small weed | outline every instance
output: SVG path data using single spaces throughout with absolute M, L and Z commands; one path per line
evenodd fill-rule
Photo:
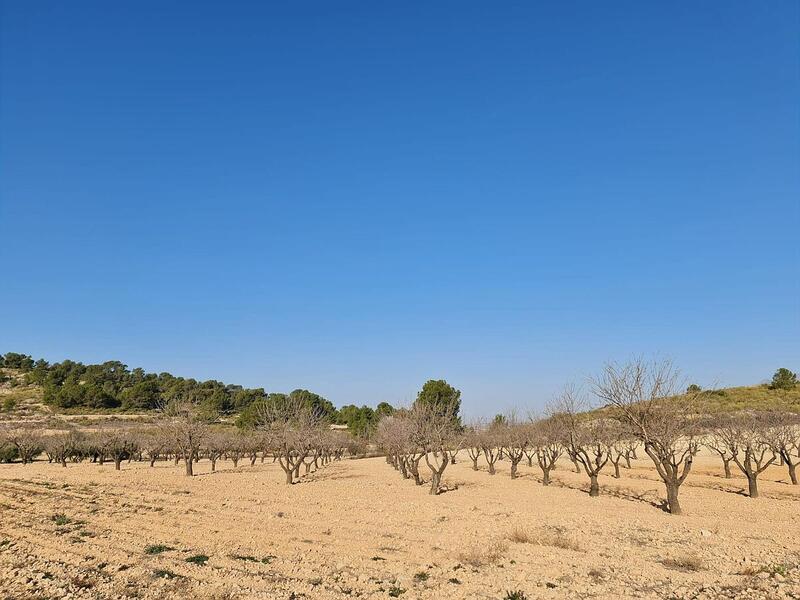
M 513 591 L 507 591 L 504 600 L 528 600 L 526 595 L 523 591 L 519 590 Z
M 69 524 L 72 520 L 63 513 L 55 513 L 50 519 L 58 526 L 63 526 Z
M 705 561 L 699 556 L 695 554 L 677 558 L 667 558 L 662 560 L 661 563 L 665 566 L 669 568 L 682 571 L 695 572 L 707 569 L 706 568 Z
M 520 528 L 516 528 L 508 535 L 508 539 L 514 543 L 534 543 L 533 536 L 526 530 Z
M 174 550 L 170 547 L 162 544 L 156 544 L 154 545 L 150 545 L 145 548 L 144 552 L 148 555 L 155 555 L 160 554 L 167 551 Z
M 458 558 L 461 562 L 466 563 L 475 568 L 498 562 L 506 551 L 507 547 L 505 543 L 497 541 L 497 542 L 474 546 L 460 553 Z
M 373 561 L 383 561 L 387 560 L 383 557 L 379 556 L 374 556 L 370 559 Z
M 424 582 L 428 580 L 430 575 L 426 572 L 422 571 L 416 573 L 412 579 L 416 582 Z
M 154 577 L 159 578 L 170 579 L 174 579 L 183 577 L 169 570 L 161 569 L 162 570 L 157 570 L 153 572 Z
M 447 580 L 449 583 L 458 585 L 462 583 L 461 582 L 459 579 L 455 578 L 451 578 Z
M 772 576 L 777 575 L 786 576 L 788 571 L 787 565 L 781 564 L 774 564 L 758 567 L 752 566 L 746 568 L 740 572 L 741 575 L 752 576 L 762 573 L 767 573 Z
M 192 563 L 200 566 L 204 566 L 209 559 L 207 555 L 202 554 L 198 554 L 189 557 L 185 559 L 185 562 Z
M 230 555 L 230 558 L 247 562 L 259 562 L 259 561 L 256 557 L 248 555 L 241 555 L 233 554 L 235 555 Z
M 388 595 L 391 597 L 396 598 L 400 596 L 405 593 L 406 590 L 397 586 L 392 586 L 388 591 Z

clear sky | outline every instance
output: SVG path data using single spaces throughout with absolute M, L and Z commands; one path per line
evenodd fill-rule
M 0 350 L 88 362 L 118 359 L 131 366 L 282 391 L 305 386 L 340 404 L 410 401 L 425 379 L 444 378 L 461 389 L 467 415 L 491 415 L 510 406 L 540 407 L 567 381 L 579 381 L 609 361 L 638 354 L 671 356 L 692 381 L 730 385 L 763 382 L 780 366 L 800 370 L 800 5 L 797 1 L 721 2 L 613 2 L 497 3 L 475 2 L 2 2 L 0 38 Z

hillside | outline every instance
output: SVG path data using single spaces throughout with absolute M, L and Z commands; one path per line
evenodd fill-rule
M 154 411 L 143 410 L 133 411 L 120 408 L 95 408 L 77 407 L 62 409 L 45 404 L 43 400 L 44 392 L 42 386 L 26 383 L 25 374 L 16 369 L 0 368 L 0 375 L 5 375 L 9 379 L 0 384 L 0 421 L 16 421 L 39 420 L 57 415 L 70 421 L 91 420 L 109 418 L 130 420 L 145 419 Z M 787 410 L 800 413 L 800 385 L 791 390 L 773 389 L 767 384 L 760 385 L 723 388 L 701 392 L 696 398 L 695 405 L 697 412 L 704 414 L 714 414 L 747 410 L 761 411 L 772 410 Z

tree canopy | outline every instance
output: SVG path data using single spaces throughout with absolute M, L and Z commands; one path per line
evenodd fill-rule
M 449 384 L 444 380 L 428 380 L 419 392 L 414 404 L 433 408 L 439 414 L 447 414 L 460 425 L 460 419 L 459 415 L 461 400 L 461 392 Z

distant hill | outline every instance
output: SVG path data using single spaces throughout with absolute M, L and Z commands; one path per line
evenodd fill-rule
M 795 385 L 793 389 L 773 389 L 767 383 L 755 386 L 735 387 L 704 391 L 697 396 L 697 408 L 699 412 L 711 414 L 744 410 L 787 410 L 800 413 L 800 386 Z
M 109 409 L 78 407 L 63 409 L 44 403 L 44 389 L 40 385 L 28 383 L 24 373 L 16 369 L 0 368 L 0 422 L 10 420 L 15 421 L 36 420 L 57 415 L 64 416 L 71 420 L 78 419 L 82 416 L 93 416 L 106 415 L 124 418 L 135 418 L 136 414 L 146 417 L 153 410 L 142 410 L 134 411 L 119 409 Z M 702 414 L 714 414 L 747 410 L 757 411 L 784 410 L 800 413 L 800 385 L 796 385 L 793 389 L 774 389 L 767 384 L 715 389 L 700 392 L 694 403 L 695 410 Z

